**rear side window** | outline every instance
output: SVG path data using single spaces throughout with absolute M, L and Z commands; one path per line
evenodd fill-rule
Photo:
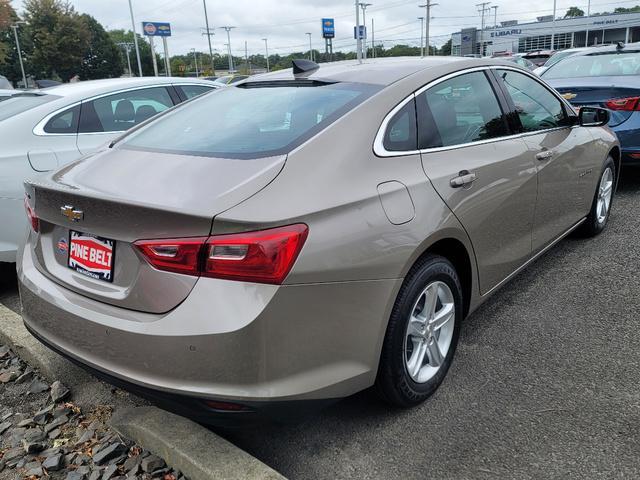
M 387 127 L 383 141 L 384 148 L 388 151 L 415 151 L 417 148 L 417 129 L 416 122 L 415 101 L 412 100 L 393 116 Z
M 565 126 L 568 124 L 568 119 L 561 101 L 539 82 L 528 76 L 521 73 L 509 70 L 497 70 L 498 75 L 505 86 L 515 105 L 515 109 L 525 132 L 529 132 Z
M 80 109 L 80 106 L 75 106 L 54 116 L 48 121 L 44 127 L 44 131 L 47 133 L 62 134 L 76 134 L 78 130 L 78 121 Z
M 173 102 L 166 88 L 162 87 L 149 88 L 122 92 L 100 98 L 83 103 L 79 131 L 81 133 L 112 132 L 125 131 L 138 124 L 173 106 Z
M 222 89 L 211 95 L 207 95 L 195 102 L 191 102 L 167 114 L 157 121 L 133 133 L 122 142 L 124 148 L 192 155 L 232 158 L 255 158 L 286 153 L 330 124 L 378 90 L 376 86 L 344 83 L 331 84 L 321 83 L 272 82 L 247 84 L 242 86 Z
M 419 143 L 421 149 L 460 145 L 507 135 L 508 130 L 503 111 L 484 72 L 474 72 L 455 77 L 440 83 L 420 94 L 416 99 L 418 118 Z
M 184 98 L 189 99 L 203 94 L 211 91 L 215 87 L 209 87 L 201 85 L 181 85 L 176 87 L 182 91 L 183 95 L 184 93 Z

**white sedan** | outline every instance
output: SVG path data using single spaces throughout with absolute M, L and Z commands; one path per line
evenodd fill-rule
M 23 180 L 40 172 L 49 171 L 100 149 L 132 127 L 175 105 L 216 88 L 213 82 L 195 79 L 156 77 L 101 80 L 67 84 L 14 96 L 0 103 L 0 207 L 0 262 L 15 262 L 17 245 L 25 224 Z

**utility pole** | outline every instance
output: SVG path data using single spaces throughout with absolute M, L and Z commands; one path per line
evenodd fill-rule
M 481 36 L 480 55 L 484 57 L 484 40 L 485 18 L 485 14 L 489 10 L 488 6 L 489 6 L 491 2 L 484 2 L 476 5 L 481 16 Z
M 197 59 L 197 55 L 196 50 L 197 49 L 193 48 L 191 50 L 193 53 L 195 63 L 195 67 L 196 77 L 197 79 L 199 77 L 199 73 Z
M 129 78 L 133 76 L 130 59 L 130 49 L 133 44 L 128 42 L 123 42 L 116 44 L 119 46 L 124 48 L 126 53 L 128 70 L 129 74 Z
M 356 20 L 356 29 L 357 51 L 357 59 L 359 63 L 362 63 L 362 40 L 360 34 L 360 22 L 359 13 L 360 9 L 359 4 L 359 0 L 355 0 Z
M 313 35 L 309 32 L 305 32 L 307 33 L 305 34 L 309 36 L 309 60 L 312 61 L 313 61 L 312 41 L 311 35 Z
M 206 0 L 203 0 L 204 11 L 205 19 L 206 35 L 207 37 L 210 56 L 212 73 L 215 77 L 215 69 L 213 53 L 211 41 L 211 36 L 214 35 L 213 30 L 209 28 Z
M 233 63 L 232 52 L 230 38 L 230 31 L 236 27 L 232 26 L 223 26 L 225 27 L 221 27 L 226 31 L 228 39 L 228 63 L 229 73 L 230 73 L 234 70 Z
M 430 41 L 429 31 L 430 25 L 430 13 L 431 7 L 438 5 L 439 4 L 431 3 L 431 0 L 427 0 L 426 4 L 418 6 L 421 8 L 425 8 L 425 55 L 428 56 L 430 55 L 429 45 Z
M 132 0 L 129 0 L 129 6 L 132 25 L 134 41 L 136 52 L 137 61 L 139 73 L 139 76 L 142 77 L 143 76 L 141 60 L 140 53 L 137 36 L 136 26 L 133 11 L 132 4 Z
M 366 9 L 367 7 L 373 5 L 370 3 L 360 3 L 360 7 L 362 8 L 363 19 L 364 31 L 364 48 L 362 54 L 363 59 L 367 59 L 367 52 L 368 48 L 367 45 L 366 16 Z
M 266 64 L 267 72 L 271 71 L 270 70 L 269 58 L 268 45 L 268 39 L 266 38 L 261 39 L 265 42 L 265 48 L 266 60 Z
M 421 57 L 424 57 L 424 18 L 422 15 L 421 17 L 417 17 L 421 22 L 421 44 L 420 42 L 421 50 Z
M 494 9 L 494 29 L 497 29 L 497 12 L 498 6 L 496 5 L 497 6 L 493 6 L 490 8 Z
M 11 25 L 12 30 L 13 29 L 15 41 L 19 59 L 23 81 L 23 88 L 26 89 L 28 88 L 21 50 L 17 30 L 18 32 L 19 25 L 28 23 L 24 21 L 17 21 Z
M 249 64 L 248 49 L 248 45 L 246 39 L 245 42 L 245 63 L 248 75 L 251 75 L 251 69 Z
M 371 28 L 372 47 L 372 57 L 375 58 L 376 58 L 375 42 L 375 33 L 374 20 L 372 17 L 371 21 L 372 29 Z
M 556 12 L 557 0 L 554 0 L 553 13 L 552 27 L 551 42 L 551 50 L 555 50 L 554 46 L 555 42 L 556 22 Z

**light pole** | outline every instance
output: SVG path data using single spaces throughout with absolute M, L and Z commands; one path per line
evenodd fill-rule
M 143 76 L 141 60 L 140 53 L 137 36 L 136 27 L 133 11 L 132 4 L 132 0 L 129 0 L 129 6 L 133 32 L 134 41 L 136 52 L 138 67 L 139 72 L 139 76 L 141 77 Z
M 589 27 L 587 23 L 586 35 L 585 42 L 585 46 L 588 47 L 589 45 L 589 38 L 588 40 L 589 32 Z M 591 0 L 588 0 L 587 16 L 589 19 L 590 15 L 590 10 Z
M 212 75 L 215 75 L 215 69 L 213 53 L 211 41 L 211 35 L 213 35 L 209 27 L 208 16 L 207 11 L 206 0 L 203 0 L 204 11 L 205 17 L 205 21 L 206 33 L 207 37 L 211 63 Z
M 429 48 L 429 43 L 430 39 L 429 37 L 430 17 L 430 13 L 431 7 L 438 5 L 438 4 L 431 3 L 431 0 L 427 0 L 425 4 L 421 5 L 417 5 L 421 8 L 425 8 L 425 55 L 428 56 L 430 55 Z
M 23 81 L 23 88 L 27 89 L 27 84 L 25 71 L 19 41 L 18 33 L 17 32 L 20 24 L 25 24 L 28 22 L 22 21 L 17 21 L 10 26 L 13 30 L 20 64 Z
M 357 43 L 357 58 L 360 64 L 362 62 L 362 40 L 360 34 L 360 23 L 359 14 L 360 10 L 359 5 L 359 0 L 355 0 L 356 20 L 356 26 L 355 30 Z
M 226 31 L 228 39 L 228 61 L 229 73 L 231 73 L 234 69 L 233 62 L 231 45 L 230 38 L 230 31 L 236 27 L 232 26 L 223 26 L 225 27 L 221 27 Z
M 496 5 L 497 6 L 493 6 L 490 8 L 494 9 L 494 29 L 498 28 L 497 27 L 497 12 L 498 6 Z
M 484 57 L 484 40 L 485 18 L 485 13 L 489 10 L 488 5 L 492 2 L 484 2 L 476 5 L 478 9 L 481 14 L 481 36 L 480 55 Z
M 367 44 L 367 31 L 366 24 L 367 26 L 366 19 L 366 9 L 367 7 L 373 5 L 370 3 L 360 3 L 360 7 L 362 8 L 363 19 L 364 31 L 364 48 L 362 54 L 363 58 L 366 59 L 367 57 L 367 53 L 368 49 Z
M 267 72 L 271 71 L 270 70 L 269 58 L 268 45 L 268 39 L 266 38 L 261 39 L 264 41 L 265 45 L 266 63 Z
M 313 61 L 313 57 L 312 42 L 311 34 L 310 32 L 306 32 L 306 36 L 307 34 L 309 38 L 309 60 L 312 61 Z
M 554 0 L 552 25 L 551 44 L 551 50 L 554 50 L 555 37 L 556 27 L 556 12 L 557 0 Z
M 196 50 L 197 49 L 193 48 L 191 50 L 193 53 L 195 63 L 195 67 L 196 77 L 197 79 L 199 77 L 199 73 L 197 59 L 197 55 Z
M 421 22 L 421 57 L 424 57 L 424 17 L 420 16 L 422 17 L 417 17 Z

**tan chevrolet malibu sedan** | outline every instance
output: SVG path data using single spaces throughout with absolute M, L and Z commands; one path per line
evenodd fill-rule
M 26 185 L 26 208 L 31 227 L 18 259 L 20 289 L 27 329 L 48 346 L 110 380 L 206 422 L 234 424 L 259 418 L 291 419 L 310 406 L 330 402 L 372 386 L 392 405 L 409 408 L 424 401 L 440 386 L 453 360 L 463 320 L 508 280 L 572 231 L 594 236 L 606 227 L 620 169 L 620 148 L 607 126 L 608 111 L 585 106 L 578 113 L 539 78 L 512 64 L 493 60 L 438 57 L 385 59 L 319 65 L 295 60 L 293 69 L 254 77 L 173 108 L 115 141 L 109 148 Z

